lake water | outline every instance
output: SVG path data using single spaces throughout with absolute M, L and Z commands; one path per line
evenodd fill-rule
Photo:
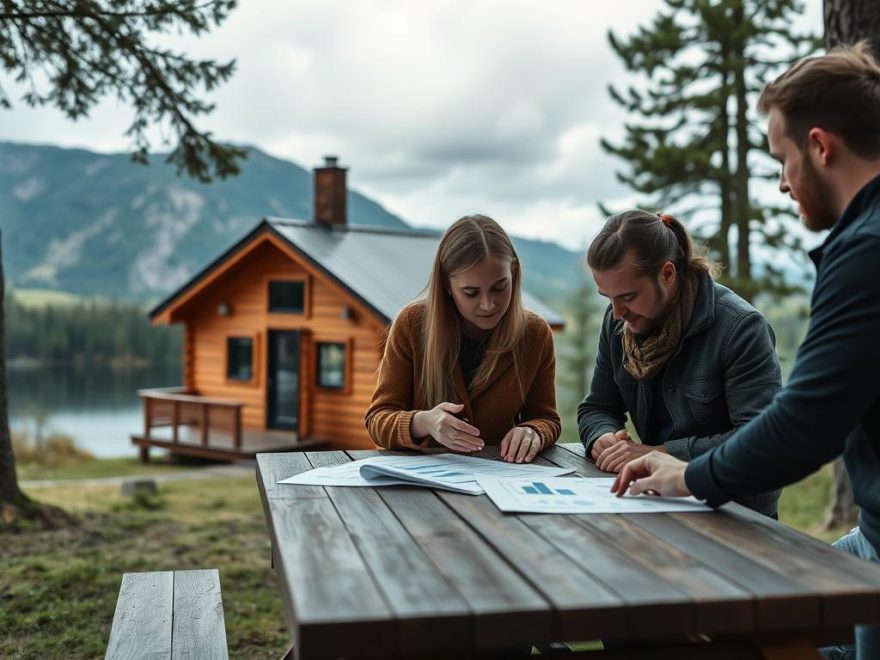
M 182 382 L 181 367 L 167 366 L 122 370 L 100 367 L 96 368 L 48 367 L 8 370 L 10 423 L 13 430 L 28 432 L 33 437 L 36 428 L 41 425 L 43 437 L 52 432 L 59 432 L 72 436 L 78 446 L 100 457 L 137 456 L 137 448 L 131 444 L 129 435 L 143 431 L 142 407 L 136 391 L 143 388 L 179 386 Z
M 54 430 L 74 437 L 77 445 L 100 457 L 137 456 L 137 448 L 130 443 L 130 434 L 143 431 L 142 407 L 135 391 L 143 388 L 179 386 L 182 382 L 181 367 L 167 366 L 140 369 L 118 370 L 107 368 L 37 368 L 8 370 L 9 389 L 10 421 L 13 430 L 26 431 L 33 437 L 36 426 L 42 424 L 44 437 Z M 791 365 L 789 361 L 783 361 L 783 371 L 787 375 Z M 567 425 L 574 425 L 574 419 L 565 419 Z

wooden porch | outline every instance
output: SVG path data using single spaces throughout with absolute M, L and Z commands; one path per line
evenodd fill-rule
M 242 429 L 241 412 L 244 404 L 238 401 L 205 397 L 181 387 L 171 388 L 143 389 L 137 392 L 143 403 L 144 421 L 143 435 L 131 435 L 131 442 L 140 448 L 140 461 L 148 463 L 150 447 L 168 450 L 171 454 L 196 457 L 220 461 L 233 462 L 244 459 L 253 459 L 259 452 L 282 452 L 318 449 L 328 444 L 327 440 L 311 439 L 301 441 L 295 432 L 271 430 L 256 431 Z

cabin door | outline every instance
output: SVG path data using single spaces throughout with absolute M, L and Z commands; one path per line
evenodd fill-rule
M 273 331 L 268 332 L 267 407 L 268 412 L 267 427 L 293 431 L 299 431 L 300 406 L 300 333 L 296 331 Z

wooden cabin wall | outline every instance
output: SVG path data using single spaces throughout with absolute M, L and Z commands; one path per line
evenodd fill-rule
M 267 409 L 266 400 L 267 341 L 269 330 L 301 330 L 301 379 L 300 436 L 328 439 L 342 448 L 367 448 L 373 446 L 364 427 L 364 415 L 374 391 L 384 332 L 375 319 L 357 310 L 350 319 L 342 318 L 346 301 L 333 284 L 313 276 L 270 243 L 263 243 L 197 296 L 179 315 L 187 323 L 188 354 L 186 382 L 192 384 L 200 395 L 243 401 L 243 428 L 259 430 L 266 428 Z M 316 386 L 316 342 L 344 342 L 349 346 L 346 379 L 351 383 L 344 392 Z M 301 278 L 307 281 L 306 314 L 268 313 L 268 280 L 273 279 Z M 254 378 L 250 383 L 226 379 L 226 339 L 232 336 L 248 336 L 254 339 Z M 224 317 L 217 312 L 221 302 L 229 306 L 231 314 Z

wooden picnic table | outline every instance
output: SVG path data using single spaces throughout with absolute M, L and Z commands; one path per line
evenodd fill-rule
M 295 658 L 354 658 L 489 657 L 504 649 L 555 642 L 603 639 L 629 641 L 636 649 L 582 653 L 586 657 L 623 657 L 802 658 L 819 657 L 814 646 L 851 638 L 854 623 L 880 623 L 880 566 L 858 559 L 733 503 L 710 513 L 579 514 L 502 514 L 488 498 L 417 487 L 354 488 L 280 485 L 276 481 L 310 469 L 375 455 L 375 451 L 258 454 L 256 471 Z M 610 476 L 583 459 L 583 446 L 559 444 L 544 451 L 536 462 L 574 467 L 579 477 Z M 497 447 L 477 454 L 497 458 Z

